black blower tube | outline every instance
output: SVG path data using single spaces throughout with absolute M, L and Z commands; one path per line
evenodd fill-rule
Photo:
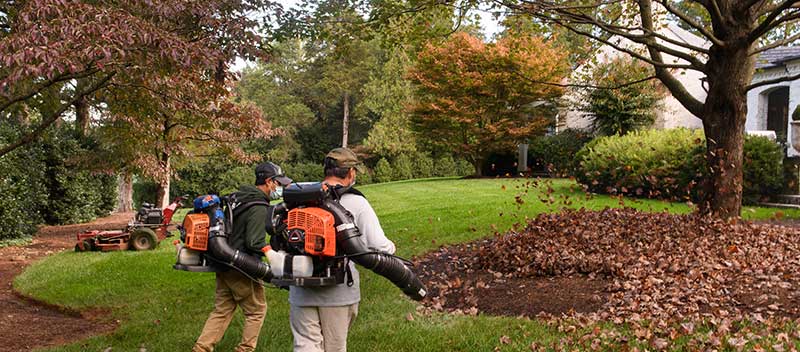
M 260 258 L 233 249 L 228 245 L 226 236 L 219 234 L 209 238 L 209 251 L 213 258 L 244 273 L 254 279 L 260 279 L 266 282 L 270 282 L 273 277 L 269 265 L 261 261 Z
M 418 301 L 424 299 L 427 294 L 426 289 L 415 273 L 396 257 L 382 253 L 371 253 L 358 238 L 362 235 L 353 222 L 353 216 L 336 201 L 328 199 L 322 202 L 321 207 L 333 214 L 335 221 L 337 246 L 344 254 L 353 255 L 352 260 L 359 264 L 388 279 L 398 287 L 411 298 Z

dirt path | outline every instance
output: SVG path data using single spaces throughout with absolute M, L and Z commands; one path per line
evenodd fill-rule
M 65 250 L 73 250 L 76 232 L 86 229 L 110 229 L 123 228 L 132 217 L 134 213 L 117 213 L 90 223 L 60 226 L 49 226 L 41 228 L 31 244 L 25 246 L 0 248 L 0 313 L 0 352 L 25 351 L 43 347 L 59 345 L 82 339 L 87 337 L 112 331 L 116 324 L 103 318 L 105 314 L 100 311 L 88 311 L 78 312 L 48 305 L 25 298 L 13 290 L 12 284 L 14 277 L 23 271 L 26 266 L 48 255 Z

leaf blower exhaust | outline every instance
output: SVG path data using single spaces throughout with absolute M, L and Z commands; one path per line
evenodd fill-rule
M 354 224 L 352 215 L 337 202 L 329 199 L 322 202 L 321 207 L 333 214 L 335 220 L 337 245 L 342 252 L 358 264 L 386 278 L 402 290 L 406 295 L 415 300 L 422 300 L 426 295 L 426 289 L 417 276 L 397 257 L 385 253 L 373 252 L 366 248 L 361 240 L 357 239 L 362 235 Z

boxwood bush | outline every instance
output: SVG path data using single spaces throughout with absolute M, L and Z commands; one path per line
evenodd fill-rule
M 92 140 L 77 136 L 69 125 L 61 127 L 48 129 L 39 140 L 15 150 L 0 158 L 0 240 L 28 237 L 35 233 L 39 224 L 62 224 L 87 221 L 106 215 L 113 209 L 116 203 L 116 176 L 91 171 L 80 161 L 81 157 L 91 152 Z M 12 121 L 3 120 L 0 124 L 0 144 L 15 140 L 26 127 Z
M 700 195 L 700 185 L 705 173 L 705 141 L 702 131 L 685 129 L 639 131 L 623 136 L 612 136 L 599 138 L 585 145 L 575 157 L 579 164 L 578 181 L 588 187 L 591 192 L 629 195 L 656 198 L 697 201 Z M 764 137 L 747 136 L 744 145 L 744 175 L 743 194 L 745 203 L 752 203 L 779 192 L 782 188 L 783 178 L 782 168 L 783 156 L 782 148 L 777 144 Z
M 550 174 L 551 176 L 562 177 L 574 175 L 578 167 L 575 156 L 585 144 L 592 140 L 592 135 L 587 132 L 575 129 L 567 129 L 555 135 L 549 136 L 541 136 L 533 138 L 530 142 L 528 152 L 529 161 L 533 172 Z

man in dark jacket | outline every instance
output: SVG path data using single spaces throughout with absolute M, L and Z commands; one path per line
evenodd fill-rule
M 221 340 L 232 318 L 237 305 L 242 309 L 245 319 L 241 342 L 236 349 L 237 352 L 254 351 L 266 311 L 266 304 L 263 286 L 251 280 L 235 269 L 216 273 L 216 289 L 215 308 L 211 313 L 192 351 L 213 351 L 214 346 Z M 263 256 L 263 248 L 267 246 L 266 235 L 267 207 L 261 204 L 255 204 L 233 218 L 233 231 L 228 240 L 230 246 L 250 255 Z M 281 198 L 283 187 L 287 186 L 293 181 L 285 176 L 280 167 L 273 163 L 267 162 L 257 166 L 255 172 L 256 177 L 255 186 L 243 185 L 236 194 L 236 200 L 243 203 L 254 202 L 267 202 Z

